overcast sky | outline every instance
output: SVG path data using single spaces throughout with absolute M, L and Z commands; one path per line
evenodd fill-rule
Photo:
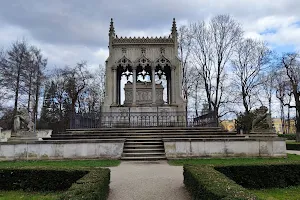
M 161 36 L 169 34 L 173 16 L 176 19 L 178 26 L 201 20 L 206 20 L 210 17 L 219 14 L 230 14 L 243 25 L 247 37 L 263 38 L 275 49 L 279 51 L 292 51 L 300 48 L 300 0 L 294 0 L 200 0 L 152 0 L 148 1 L 136 0 L 119 1 L 115 0 L 106 1 L 94 0 L 0 0 L 0 48 L 7 48 L 14 40 L 24 38 L 31 44 L 38 46 L 49 61 L 49 67 L 55 66 L 74 65 L 77 61 L 86 60 L 92 66 L 103 64 L 108 55 L 108 31 L 110 18 L 114 18 L 116 33 L 119 36 Z

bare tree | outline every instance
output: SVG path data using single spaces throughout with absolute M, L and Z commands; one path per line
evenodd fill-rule
M 292 94 L 294 98 L 295 105 L 291 106 L 292 105 L 288 105 L 289 108 L 295 108 L 296 110 L 296 141 L 300 142 L 300 55 L 297 53 L 285 53 L 287 54 L 283 54 L 280 60 L 280 63 L 286 74 L 290 89 Z
M 243 32 L 239 24 L 228 15 L 218 15 L 210 20 L 209 23 L 203 22 L 196 23 L 192 25 L 193 27 L 192 33 L 193 37 L 192 52 L 194 65 L 196 65 L 200 76 L 203 82 L 207 100 L 209 106 L 209 110 L 213 112 L 218 124 L 219 111 L 220 105 L 222 102 L 222 98 L 224 94 L 226 75 L 226 66 L 233 53 L 234 48 L 242 36 Z
M 262 81 L 260 77 L 264 71 L 264 70 L 269 62 L 270 51 L 267 47 L 265 43 L 260 41 L 256 41 L 252 39 L 242 39 L 237 45 L 234 58 L 232 59 L 233 73 L 234 76 L 233 81 L 234 84 L 237 88 L 239 92 L 243 105 L 246 114 L 249 114 L 251 108 L 255 105 L 257 97 Z
M 182 83 L 183 95 L 184 99 L 188 100 L 188 95 L 189 85 L 188 87 L 189 78 L 187 75 L 189 69 L 188 68 L 189 61 L 191 50 L 192 38 L 190 30 L 190 28 L 186 26 L 182 26 L 179 28 L 178 35 L 178 41 L 179 55 L 181 60 L 182 76 Z
M 75 113 L 75 109 L 78 98 L 82 92 L 83 92 L 87 85 L 88 80 L 92 77 L 91 73 L 88 72 L 86 68 L 88 64 L 84 61 L 79 63 L 78 63 L 75 68 L 72 69 L 66 68 L 63 73 L 66 78 L 66 81 L 65 90 L 69 97 L 71 102 L 71 107 L 70 109 L 71 113 Z
M 7 51 L 4 57 L 1 62 L 1 68 L 2 84 L 6 89 L 11 90 L 14 94 L 14 115 L 18 114 L 17 113 L 18 106 L 19 100 L 19 96 L 21 92 L 21 89 L 24 85 L 24 81 L 25 77 L 24 74 L 26 74 L 26 69 L 28 64 L 29 56 L 28 46 L 26 42 L 24 41 L 17 41 L 12 44 L 11 48 Z

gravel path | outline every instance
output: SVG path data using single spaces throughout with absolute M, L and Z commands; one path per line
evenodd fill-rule
M 120 166 L 116 167 L 111 167 L 111 175 L 110 192 L 108 200 L 189 200 L 191 199 L 188 193 L 184 187 L 183 180 L 183 170 L 182 166 L 171 166 L 165 161 L 159 161 L 139 162 L 131 161 L 129 162 L 121 162 Z

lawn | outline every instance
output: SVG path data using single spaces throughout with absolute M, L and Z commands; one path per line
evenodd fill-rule
M 0 191 L 0 200 L 53 200 L 58 198 L 59 193 L 55 192 L 51 193 L 33 192 L 15 191 Z
M 299 200 L 300 196 L 300 186 L 293 186 L 295 187 L 281 188 L 268 189 L 256 190 L 252 190 L 250 191 L 259 197 L 259 198 L 267 200 Z
M 253 164 L 259 164 L 278 163 L 279 163 L 300 162 L 300 155 L 290 154 L 288 154 L 287 158 L 206 158 L 198 159 L 200 158 L 194 159 L 182 159 L 170 160 L 167 162 L 171 165 L 180 166 L 186 164 L 203 164 L 220 165 L 218 164 L 225 165 L 234 165 Z
M 120 162 L 119 160 L 70 160 L 54 161 L 42 160 L 39 160 L 35 161 L 1 161 L 0 163 L 0 167 L 16 167 L 20 168 L 25 167 L 55 167 L 72 169 L 81 168 L 87 168 L 108 167 L 117 166 L 121 163 Z

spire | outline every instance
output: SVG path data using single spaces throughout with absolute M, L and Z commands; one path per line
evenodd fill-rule
M 172 29 L 171 28 L 172 32 L 171 32 L 173 36 L 174 34 L 177 35 L 177 30 L 175 18 L 173 18 Z
M 113 18 L 111 18 L 110 26 L 109 31 L 109 36 L 115 36 L 115 31 L 113 23 Z

